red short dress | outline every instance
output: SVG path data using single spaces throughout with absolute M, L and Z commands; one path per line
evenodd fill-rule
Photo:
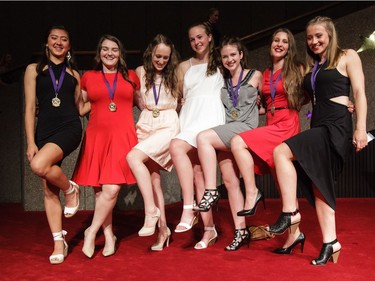
M 274 106 L 276 109 L 272 115 L 271 111 L 272 101 L 270 87 L 270 69 L 266 69 L 263 73 L 262 90 L 267 104 L 266 125 L 261 127 L 244 132 L 239 135 L 245 142 L 251 151 L 254 158 L 254 169 L 255 173 L 261 175 L 270 172 L 270 168 L 274 170 L 273 152 L 274 148 L 280 144 L 285 140 L 297 134 L 301 131 L 298 111 L 294 110 L 288 109 L 288 102 L 286 93 L 283 86 L 283 80 L 281 77 L 276 86 L 276 91 L 274 101 Z M 276 82 L 277 78 L 280 73 L 281 69 L 274 73 L 273 85 Z
M 106 184 L 115 184 L 119 185 L 128 184 L 134 184 L 136 181 L 127 163 L 126 158 L 127 154 L 138 142 L 136 134 L 133 113 L 133 101 L 134 91 L 133 86 L 118 73 L 117 86 L 114 95 L 113 101 L 116 105 L 116 111 L 110 111 L 108 106 L 110 102 L 110 96 L 103 75 L 100 71 L 89 71 L 84 73 L 81 80 L 81 88 L 87 92 L 88 99 L 91 104 L 91 109 L 89 121 L 86 129 L 77 163 L 72 178 L 79 185 L 96 187 Z M 129 79 L 136 84 L 136 90 L 141 86 L 135 71 L 129 70 Z M 116 73 L 104 73 L 110 85 L 113 85 Z

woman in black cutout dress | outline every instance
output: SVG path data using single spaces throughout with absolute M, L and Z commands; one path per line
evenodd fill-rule
M 357 153 L 367 145 L 366 122 L 367 106 L 364 83 L 364 76 L 361 61 L 357 53 L 351 49 L 341 50 L 337 43 L 337 36 L 334 24 L 330 18 L 324 17 L 316 17 L 309 22 L 306 29 L 307 59 L 307 64 L 306 76 L 304 80 L 305 88 L 313 102 L 313 113 L 311 123 L 311 128 L 289 139 L 274 149 L 274 157 L 277 175 L 282 195 L 283 211 L 276 223 L 270 226 L 269 231 L 276 234 L 282 234 L 289 226 L 292 233 L 301 220 L 301 216 L 296 206 L 296 195 L 297 179 L 310 203 L 315 207 L 323 238 L 323 244 L 319 257 L 311 261 L 311 265 L 325 265 L 331 257 L 333 262 L 337 262 L 341 247 L 336 237 L 335 214 L 336 203 L 334 191 L 334 183 L 342 168 L 352 142 L 356 148 Z M 356 104 L 356 128 L 353 134 L 351 115 L 348 110 L 350 89 L 351 87 Z
M 49 225 L 55 243 L 53 252 L 49 259 L 51 264 L 57 264 L 62 263 L 67 255 L 68 246 L 65 240 L 66 231 L 62 230 L 62 210 L 59 196 L 60 190 L 64 192 L 66 204 L 64 211 L 65 217 L 70 218 L 77 212 L 79 205 L 79 186 L 69 180 L 60 167 L 62 160 L 78 147 L 81 139 L 82 127 L 76 103 L 80 94 L 79 84 L 80 80 L 79 74 L 70 62 L 71 57 L 70 52 L 71 45 L 68 31 L 62 26 L 54 26 L 49 29 L 46 38 L 46 42 L 43 48 L 42 57 L 39 62 L 28 65 L 24 77 L 25 103 L 25 125 L 27 144 L 27 157 L 30 163 L 31 170 L 42 179 L 43 184 L 45 208 Z M 39 111 L 37 125 L 35 129 L 36 100 L 39 104 Z

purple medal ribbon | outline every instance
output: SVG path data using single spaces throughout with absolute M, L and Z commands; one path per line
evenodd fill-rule
M 161 80 L 158 91 L 158 93 L 156 93 L 156 87 L 154 82 L 152 85 L 153 89 L 153 93 L 156 107 L 158 105 L 158 101 L 160 96 L 161 84 L 162 86 L 162 80 Z
M 233 106 L 235 107 L 237 106 L 239 93 L 239 89 L 241 85 L 243 75 L 244 71 L 243 68 L 240 73 L 240 74 L 235 90 L 233 89 L 233 85 L 231 79 L 228 79 L 228 81 L 230 88 L 230 96 L 232 100 Z
M 318 73 L 324 64 L 325 63 L 325 59 L 324 61 L 320 67 L 318 69 L 319 64 L 317 60 L 315 60 L 314 66 L 312 70 L 311 79 L 311 86 L 313 91 L 314 99 L 314 104 L 315 102 L 315 96 L 316 82 L 316 78 Z
M 279 74 L 274 84 L 273 81 L 273 69 L 271 69 L 270 80 L 270 90 L 272 102 L 273 104 L 276 92 L 277 85 L 279 81 L 280 80 L 282 75 L 282 70 Z
M 101 70 L 102 75 L 103 75 L 106 86 L 108 90 L 110 96 L 110 100 L 112 101 L 114 97 L 114 94 L 116 90 L 117 84 L 118 70 L 117 70 L 115 78 L 113 83 L 113 87 L 110 86 L 109 82 L 106 78 L 103 70 Z
M 56 84 L 56 79 L 51 65 L 50 64 L 48 68 L 55 92 L 56 97 L 61 87 L 65 76 L 66 71 L 66 67 L 64 64 L 62 71 L 58 80 Z

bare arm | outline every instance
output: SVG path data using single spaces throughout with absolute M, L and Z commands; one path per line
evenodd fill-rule
M 356 125 L 355 130 L 353 136 L 353 142 L 356 146 L 356 151 L 359 151 L 367 145 L 366 119 L 367 115 L 367 101 L 365 93 L 365 85 L 364 76 L 363 72 L 362 65 L 359 55 L 353 50 L 349 49 L 344 57 L 346 66 L 346 71 L 349 78 L 351 82 L 352 89 L 355 102 L 356 111 Z
M 35 133 L 35 122 L 36 100 L 36 79 L 37 75 L 36 68 L 36 64 L 31 64 L 27 66 L 24 77 L 24 84 L 25 106 L 25 127 L 27 146 L 27 150 L 26 152 L 28 160 L 31 161 L 35 155 L 39 151 L 35 143 L 34 135 Z

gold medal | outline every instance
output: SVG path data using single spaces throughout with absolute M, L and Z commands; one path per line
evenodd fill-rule
M 52 99 L 52 105 L 55 107 L 59 107 L 61 103 L 61 101 L 56 95 L 56 97 Z
M 235 110 L 231 112 L 231 115 L 233 119 L 237 119 L 239 115 L 238 111 L 235 111 Z
M 108 107 L 111 112 L 115 112 L 117 108 L 116 104 L 113 102 L 111 102 L 108 106 Z
M 271 114 L 274 115 L 275 109 L 274 105 L 272 103 L 271 110 Z
M 152 114 L 154 118 L 157 118 L 160 114 L 160 110 L 158 108 L 154 108 L 152 111 Z

